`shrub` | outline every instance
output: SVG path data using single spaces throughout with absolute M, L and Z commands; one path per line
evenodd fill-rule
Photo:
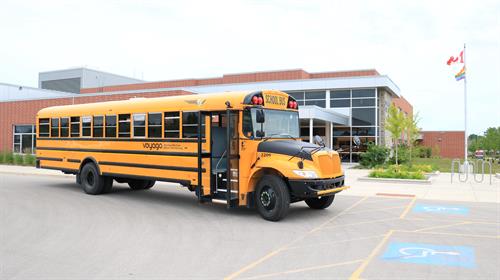
M 14 162 L 14 156 L 12 152 L 5 152 L 4 155 L 4 163 L 7 164 L 13 164 Z
M 398 149 L 398 163 L 400 164 L 407 163 L 409 160 L 410 156 L 408 147 L 401 145 L 400 145 Z M 391 164 L 395 164 L 396 162 L 395 154 L 394 152 L 392 156 L 389 160 L 390 165 Z
M 3 151 L 0 151 L 0 164 L 6 163 L 5 162 L 5 153 L 7 152 Z
M 24 163 L 24 159 L 22 154 L 14 154 L 13 157 L 13 164 L 18 165 L 23 165 Z
M 360 156 L 360 163 L 362 166 L 371 168 L 377 166 L 383 165 L 386 161 L 388 157 L 389 153 L 389 149 L 385 147 L 376 145 L 376 144 L 370 142 L 368 145 L 367 151 Z
M 432 149 L 429 147 L 422 146 L 418 146 L 415 150 L 415 155 L 420 158 L 430 158 L 432 154 Z
M 408 179 L 415 179 L 420 180 L 425 179 L 424 171 L 415 169 L 415 167 L 409 168 L 411 167 L 400 165 L 391 165 L 384 169 L 376 169 L 370 172 L 369 177 L 380 178 L 385 178 Z
M 25 154 L 24 157 L 24 163 L 25 165 L 34 166 L 36 161 L 36 157 L 34 155 L 30 154 Z

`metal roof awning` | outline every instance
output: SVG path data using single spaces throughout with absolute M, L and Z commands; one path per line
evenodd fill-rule
M 350 125 L 350 116 L 331 110 L 323 108 L 313 105 L 309 105 L 305 106 L 299 106 L 299 119 L 316 119 L 321 120 L 339 125 L 348 126 Z

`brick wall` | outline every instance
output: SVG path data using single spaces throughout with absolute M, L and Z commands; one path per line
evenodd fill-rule
M 464 131 L 421 131 L 422 138 L 421 145 L 432 148 L 434 153 L 436 150 L 437 146 L 439 151 L 439 156 L 446 158 L 463 158 L 464 154 L 465 142 L 464 135 L 465 135 Z
M 115 94 L 113 95 L 87 96 L 84 95 L 73 98 L 64 98 L 36 100 L 5 102 L 0 102 L 0 150 L 12 150 L 13 142 L 13 129 L 12 125 L 27 124 L 35 124 L 36 114 L 39 110 L 47 107 L 63 105 L 76 104 L 90 103 L 107 101 L 122 100 L 132 98 L 138 94 Z M 142 93 L 140 97 L 155 97 L 193 94 L 190 92 L 179 90 L 173 91 L 166 91 L 150 93 Z
M 124 85 L 110 86 L 95 88 L 87 88 L 81 89 L 81 93 L 113 92 L 118 91 L 166 88 L 182 87 L 206 85 L 242 83 L 270 81 L 289 80 L 309 79 L 330 78 L 353 77 L 368 76 L 376 76 L 380 75 L 375 69 L 363 70 L 327 72 L 313 73 L 309 73 L 301 69 L 297 69 L 295 70 L 272 71 L 236 74 L 226 74 L 221 77 L 201 79 L 190 79 L 167 81 L 141 83 Z
M 402 96 L 398 97 L 400 98 L 393 98 L 393 100 L 392 101 L 395 106 L 399 108 L 404 112 L 407 114 L 405 115 L 413 116 L 413 108 L 411 104 Z

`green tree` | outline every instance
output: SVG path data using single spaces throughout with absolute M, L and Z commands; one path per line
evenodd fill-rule
M 387 117 L 385 123 L 385 129 L 391 133 L 391 138 L 393 141 L 393 147 L 395 147 L 395 157 L 396 161 L 395 162 L 397 166 L 398 162 L 398 147 L 401 136 L 404 129 L 405 118 L 403 112 L 397 109 L 393 103 L 389 108 Z
M 412 147 L 413 149 L 415 143 L 419 136 L 420 132 L 420 130 L 418 126 L 419 118 L 418 113 L 414 114 L 416 115 L 410 116 L 405 116 L 403 126 L 404 124 L 404 133 L 406 137 L 406 141 L 409 149 L 409 161 L 411 165 L 412 163 Z

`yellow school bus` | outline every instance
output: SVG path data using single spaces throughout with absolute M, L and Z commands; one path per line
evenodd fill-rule
M 344 184 L 344 177 L 338 153 L 325 147 L 320 137 L 316 137 L 317 144 L 303 142 L 299 139 L 300 133 L 297 101 L 286 93 L 274 90 L 264 90 L 175 96 L 154 98 L 133 98 L 129 100 L 51 107 L 40 110 L 37 115 L 37 167 L 60 170 L 67 174 L 76 174 L 76 180 L 86 193 L 95 195 L 110 192 L 114 181 L 127 184 L 134 190 L 149 189 L 158 181 L 179 183 L 195 193 L 200 202 L 217 202 L 227 204 L 228 208 L 240 206 L 255 207 L 264 219 L 275 221 L 282 219 L 287 213 L 290 203 L 304 201 L 313 209 L 324 209 L 332 204 L 335 194 L 347 188 Z

